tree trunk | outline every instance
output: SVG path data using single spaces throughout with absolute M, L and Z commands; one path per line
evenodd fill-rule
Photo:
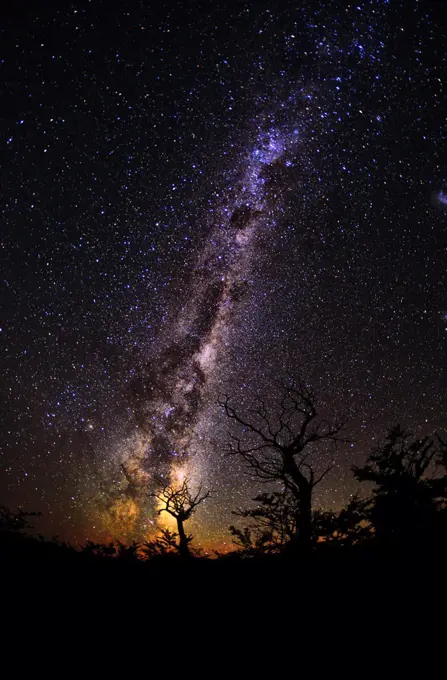
M 283 454 L 284 470 L 286 474 L 290 476 L 294 483 L 292 490 L 298 505 L 298 511 L 295 517 L 296 527 L 296 534 L 290 545 L 291 550 L 301 554 L 306 554 L 310 552 L 312 543 L 312 499 L 313 485 L 301 472 L 298 468 L 293 455 L 288 452 Z
M 312 520 L 312 488 L 309 484 L 309 488 L 296 489 L 296 496 L 298 504 L 298 510 L 295 516 L 296 534 L 289 543 L 287 547 L 287 552 L 292 555 L 297 556 L 301 556 L 309 554 L 311 550 L 313 533 Z
M 190 557 L 190 552 L 189 550 L 187 537 L 183 525 L 183 521 L 179 518 L 177 518 L 177 522 L 179 538 L 179 544 L 178 549 L 181 557 Z
M 297 519 L 297 539 L 300 552 L 305 553 L 309 553 L 312 545 L 312 490 L 310 486 L 309 488 L 301 491 L 299 502 L 299 511 Z

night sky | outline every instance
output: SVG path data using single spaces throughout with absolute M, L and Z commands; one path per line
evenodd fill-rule
M 198 543 L 213 547 L 227 543 L 232 510 L 244 505 L 259 491 L 235 459 L 224 456 L 229 425 L 216 402 L 222 392 L 233 396 L 235 404 L 249 405 L 257 391 L 274 402 L 276 379 L 300 376 L 315 388 L 324 415 L 346 415 L 353 442 L 338 451 L 335 468 L 316 494 L 316 506 L 339 508 L 356 489 L 349 465 L 361 462 L 375 440 L 398 421 L 416 433 L 447 429 L 447 125 L 444 87 L 447 71 L 445 3 L 364 0 L 357 2 L 149 3 L 84 2 L 61 8 L 59 3 L 15 3 L 2 22 L 1 63 L 1 326 L 0 503 L 42 512 L 41 531 L 70 540 L 144 539 L 157 529 L 156 509 L 148 495 L 155 476 L 173 479 L 189 478 L 214 492 L 191 522 Z

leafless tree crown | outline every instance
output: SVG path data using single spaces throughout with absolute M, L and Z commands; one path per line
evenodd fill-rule
M 158 510 L 158 514 L 165 512 L 170 513 L 175 519 L 180 518 L 184 521 L 190 518 L 198 506 L 210 496 L 210 490 L 202 494 L 202 485 L 199 486 L 197 493 L 193 494 L 190 489 L 189 480 L 185 479 L 180 487 L 176 487 L 170 484 L 163 484 L 160 489 L 152 495 L 164 505 Z
M 287 486 L 298 471 L 312 487 L 319 483 L 330 470 L 331 466 L 317 477 L 308 459 L 315 451 L 315 445 L 330 444 L 335 447 L 340 441 L 348 441 L 343 437 L 344 421 L 332 423 L 318 415 L 315 394 L 300 381 L 296 381 L 290 384 L 281 384 L 280 397 L 276 408 L 269 407 L 264 399 L 258 396 L 256 407 L 242 412 L 232 405 L 230 397 L 225 396 L 217 401 L 228 417 L 238 425 L 243 434 L 236 435 L 231 432 L 228 454 L 241 456 L 251 473 L 262 481 L 282 480 Z

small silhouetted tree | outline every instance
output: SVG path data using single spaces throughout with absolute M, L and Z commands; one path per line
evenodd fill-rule
M 80 554 L 85 558 L 97 560 L 114 560 L 122 562 L 137 562 L 139 559 L 140 544 L 134 541 L 131 544 L 127 545 L 119 541 L 106 544 L 97 543 L 90 541 L 88 541 L 81 549 Z
M 140 544 L 135 541 L 128 545 L 122 543 L 118 540 L 116 559 L 125 562 L 134 563 L 139 561 L 139 554 Z
M 29 520 L 33 517 L 40 517 L 42 513 L 36 512 L 26 512 L 20 509 L 16 511 L 12 510 L 0 504 L 0 532 L 11 532 L 16 533 L 23 532 L 24 529 L 30 529 L 34 527 Z
M 346 548 L 363 543 L 372 538 L 371 527 L 367 517 L 370 500 L 360 498 L 359 495 L 353 495 L 347 505 L 338 512 L 318 510 L 314 514 L 314 532 L 318 539 L 334 546 Z
M 142 552 L 147 558 L 151 559 L 169 556 L 174 554 L 178 555 L 178 534 L 166 528 L 162 528 L 157 536 L 153 540 L 145 542 L 142 546 Z
M 233 511 L 233 515 L 250 520 L 250 524 L 242 529 L 232 525 L 229 529 L 235 544 L 243 554 L 250 555 L 281 552 L 288 543 L 293 540 L 296 533 L 296 499 L 291 493 L 281 492 L 262 493 L 252 499 L 258 504 L 253 508 Z
M 176 519 L 178 535 L 178 544 L 177 548 L 180 556 L 185 558 L 191 556 L 189 545 L 192 539 L 192 535 L 187 535 L 185 531 L 184 524 L 195 512 L 200 504 L 201 504 L 210 496 L 210 492 L 202 493 L 202 485 L 199 486 L 196 494 L 192 493 L 189 487 L 189 480 L 185 479 L 180 487 L 176 487 L 170 484 L 162 485 L 161 489 L 152 495 L 164 505 L 158 510 L 158 514 L 166 512 Z
M 27 530 L 34 528 L 30 518 L 42 516 L 36 512 L 26 512 L 20 509 L 16 511 L 12 510 L 5 506 L 0 505 L 0 557 L 9 554 L 12 556 L 16 551 L 31 550 L 38 541 L 31 537 Z
M 269 553 L 280 553 L 295 536 L 296 528 L 296 500 L 292 494 L 282 492 L 262 493 L 254 499 L 259 504 L 254 508 L 233 512 L 236 516 L 250 519 L 250 525 L 241 529 L 230 525 L 230 532 L 233 537 L 233 541 L 241 553 L 248 556 Z M 322 541 L 326 544 L 342 548 L 360 544 L 371 537 L 371 529 L 366 517 L 366 511 L 369 501 L 354 495 L 346 506 L 337 512 L 320 510 L 313 511 L 312 522 L 312 532 L 314 545 Z
M 88 540 L 86 544 L 82 546 L 80 552 L 82 556 L 86 558 L 103 559 L 108 559 L 116 557 L 117 552 L 117 548 L 113 542 L 106 544 L 96 543 L 92 541 Z
M 384 442 L 375 447 L 364 466 L 353 466 L 354 476 L 360 481 L 373 483 L 375 487 L 367 511 L 367 516 L 380 543 L 397 547 L 409 546 L 421 539 L 427 539 L 440 529 L 440 517 L 444 518 L 447 498 L 447 475 L 441 473 L 445 457 L 444 442 L 439 438 L 428 437 L 416 439 L 398 425 L 390 430 Z
M 273 482 L 280 483 L 287 493 L 292 494 L 296 503 L 294 535 L 288 545 L 301 551 L 308 551 L 312 544 L 312 498 L 314 489 L 333 467 L 328 465 L 321 473 L 317 474 L 311 460 L 312 456 L 329 446 L 335 446 L 342 440 L 343 422 L 329 422 L 318 415 L 315 394 L 299 380 L 287 384 L 282 384 L 280 396 L 275 408 L 269 408 L 264 400 L 258 397 L 256 409 L 240 410 L 233 406 L 229 397 L 218 400 L 227 415 L 238 427 L 239 435 L 231 435 L 231 441 L 228 453 L 242 458 L 250 474 L 263 482 Z

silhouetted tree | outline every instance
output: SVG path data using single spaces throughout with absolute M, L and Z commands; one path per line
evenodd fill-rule
M 37 540 L 31 537 L 26 530 L 34 528 L 30 520 L 32 517 L 39 517 L 41 513 L 31 512 L 26 512 L 20 509 L 16 511 L 12 510 L 2 505 L 0 507 L 0 557 L 4 557 L 16 555 L 20 552 L 31 550 L 31 544 L 37 544 Z
M 166 528 L 160 530 L 160 533 L 154 539 L 143 544 L 142 549 L 143 554 L 150 559 L 169 556 L 169 555 L 178 554 L 178 542 L 177 544 L 178 534 Z
M 230 525 L 230 532 L 233 537 L 233 541 L 243 555 L 250 556 L 265 553 L 280 553 L 294 538 L 296 531 L 296 523 L 297 505 L 295 497 L 291 493 L 277 492 L 261 494 L 252 500 L 259 502 L 255 508 L 237 511 L 233 513 L 239 517 L 251 519 L 250 525 L 241 529 Z M 347 506 L 343 508 L 338 512 L 318 510 L 313 511 L 312 522 L 312 539 L 314 544 L 321 541 L 339 547 L 345 547 L 359 544 L 371 537 L 371 529 L 365 513 L 369 500 L 360 499 L 357 495 L 352 497 Z
M 80 551 L 83 556 L 86 557 L 102 559 L 112 558 L 116 556 L 117 552 L 117 548 L 113 542 L 106 544 L 96 543 L 92 541 L 88 540 L 86 544 L 82 546 Z
M 339 512 L 317 510 L 314 514 L 314 532 L 318 539 L 336 546 L 345 548 L 350 546 L 357 545 L 371 538 L 371 527 L 367 518 L 367 511 L 370 503 L 369 499 L 361 499 L 358 495 L 354 495 L 350 500 L 346 507 L 342 508 Z
M 21 532 L 25 529 L 29 529 L 33 527 L 29 520 L 31 517 L 40 517 L 42 513 L 36 512 L 26 512 L 20 509 L 16 511 L 11 510 L 5 506 L 0 505 L 0 532 Z
M 233 537 L 233 541 L 245 555 L 253 555 L 261 553 L 280 553 L 288 543 L 293 540 L 296 533 L 296 500 L 292 493 L 282 492 L 261 493 L 252 500 L 258 503 L 256 507 L 244 510 L 233 511 L 233 514 L 239 517 L 250 519 L 250 525 L 241 529 L 232 525 L 229 529 Z
M 229 450 L 229 454 L 241 457 L 252 475 L 263 482 L 279 482 L 286 492 L 292 494 L 296 503 L 294 535 L 288 545 L 294 549 L 309 550 L 312 544 L 312 496 L 315 488 L 333 467 L 328 465 L 321 473 L 317 474 L 309 459 L 323 447 L 334 446 L 342 440 L 343 422 L 331 423 L 319 417 L 314 393 L 300 381 L 295 381 L 288 384 L 282 384 L 280 397 L 275 408 L 269 408 L 264 400 L 259 397 L 256 409 L 240 411 L 231 405 L 229 397 L 219 400 L 219 404 L 225 411 L 226 415 L 238 425 L 242 435 L 232 435 Z
M 140 544 L 135 541 L 128 545 L 122 543 L 118 540 L 116 558 L 123 562 L 138 562 L 139 558 L 139 552 Z
M 107 544 L 96 543 L 89 540 L 81 549 L 81 556 L 102 560 L 112 559 L 124 562 L 136 562 L 139 558 L 139 554 L 140 544 L 134 541 L 131 544 L 127 545 L 119 541 L 117 543 L 111 542 Z
M 194 513 L 200 504 L 204 502 L 210 495 L 209 491 L 203 494 L 201 484 L 194 496 L 189 487 L 189 480 L 185 479 L 180 487 L 175 487 L 171 484 L 163 485 L 160 490 L 152 495 L 164 505 L 158 510 L 158 514 L 166 512 L 176 519 L 179 539 L 177 549 L 181 557 L 190 557 L 189 543 L 192 541 L 192 535 L 187 535 L 185 531 L 184 524 Z
M 363 467 L 353 466 L 353 473 L 360 482 L 369 482 L 375 485 L 366 514 L 373 527 L 377 540 L 384 545 L 398 547 L 409 546 L 420 540 L 431 536 L 440 529 L 440 517 L 444 518 L 447 498 L 447 476 L 441 474 L 439 468 L 444 465 L 445 454 L 444 443 L 440 438 L 426 437 L 422 439 L 416 439 L 398 425 L 390 430 L 384 442 L 375 447 Z

